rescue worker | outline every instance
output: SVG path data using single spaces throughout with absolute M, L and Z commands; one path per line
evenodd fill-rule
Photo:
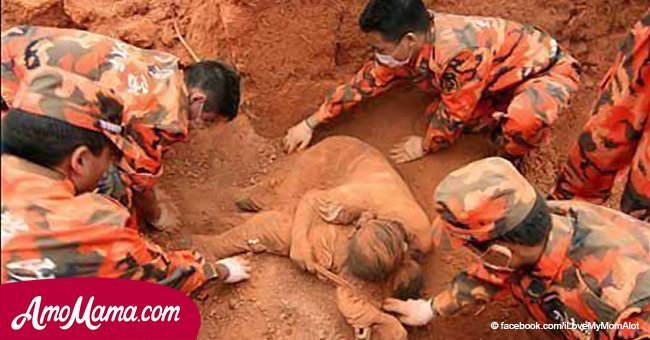
M 597 204 L 602 204 L 609 199 L 616 174 L 629 166 L 627 181 L 620 204 L 621 210 L 633 216 L 650 222 L 650 149 L 650 10 L 644 16 L 632 29 L 623 42 L 612 67 L 602 81 L 601 93 L 592 110 L 592 116 L 585 126 L 576 143 L 570 150 L 568 161 L 559 174 L 556 187 L 550 196 L 555 199 L 573 199 L 586 201 Z
M 166 251 L 144 239 L 135 229 L 129 227 L 129 211 L 110 197 L 91 192 L 116 155 L 126 143 L 121 132 L 123 107 L 121 100 L 109 89 L 89 78 L 46 65 L 26 73 L 12 101 L 12 107 L 2 122 L 1 199 L 1 232 L 0 283 L 42 279 L 73 277 L 94 277 L 131 279 L 158 282 L 188 293 L 196 292 L 210 282 L 220 281 L 232 283 L 247 279 L 249 270 L 247 262 L 236 257 L 213 262 L 207 261 L 196 251 Z
M 378 306 L 383 296 L 417 297 L 423 283 L 419 264 L 413 260 L 429 252 L 432 245 L 432 232 L 429 220 L 399 175 L 376 149 L 351 137 L 332 137 L 323 141 L 302 155 L 285 181 L 277 187 L 273 200 L 276 204 L 267 211 L 262 211 L 244 223 L 218 236 L 196 237 L 197 244 L 203 243 L 218 258 L 235 255 L 244 252 L 267 252 L 291 258 L 296 264 L 312 273 L 334 279 L 337 284 L 337 305 L 349 324 L 355 328 L 358 339 L 373 332 L 373 339 L 406 339 L 406 332 L 397 319 L 385 313 L 371 303 L 374 291 L 379 297 Z
M 140 214 L 140 218 L 158 229 L 166 229 L 178 223 L 176 210 L 157 185 L 163 172 L 162 153 L 172 144 L 187 138 L 189 121 L 220 124 L 236 118 L 240 98 L 240 79 L 236 72 L 228 66 L 217 61 L 206 60 L 191 64 L 183 73 L 179 68 L 178 59 L 173 55 L 157 51 L 140 49 L 115 39 L 85 31 L 59 28 L 19 26 L 2 33 L 2 96 L 8 108 L 13 107 L 13 97 L 28 72 L 43 66 L 57 67 L 95 80 L 114 91 L 122 98 L 125 107 L 124 114 L 125 136 L 130 143 L 117 167 L 112 167 L 100 184 L 100 192 L 117 199 L 131 210 Z
M 434 223 L 438 240 L 450 240 L 453 244 L 466 246 L 477 256 L 478 261 L 456 276 L 448 289 L 428 300 L 385 300 L 384 309 L 399 315 L 402 322 L 411 325 L 424 325 L 434 318 L 452 315 L 465 306 L 511 294 L 526 306 L 530 314 L 541 323 L 566 323 L 583 326 L 582 331 L 576 328 L 559 330 L 566 338 L 590 339 L 646 339 L 650 334 L 650 225 L 620 212 L 584 202 L 572 201 L 545 201 L 538 191 L 506 160 L 494 157 L 474 162 L 449 174 L 439 185 L 434 195 L 438 217 Z M 583 327 L 585 322 L 628 323 L 627 328 L 595 330 Z
M 398 84 L 410 82 L 427 92 L 439 93 L 442 100 L 431 105 L 425 110 L 430 122 L 424 136 L 410 136 L 391 150 L 391 158 L 398 163 L 413 161 L 452 144 L 465 131 L 482 131 L 491 129 L 500 154 L 518 163 L 522 156 L 540 145 L 547 137 L 549 128 L 567 105 L 579 82 L 579 65 L 549 34 L 532 26 L 496 18 L 460 16 L 428 11 L 421 0 L 370 0 L 360 17 L 359 24 L 375 54 L 374 60 L 368 61 L 349 82 L 336 88 L 315 113 L 289 130 L 284 140 L 287 152 L 307 148 L 316 127 L 349 110 L 365 99 L 379 95 Z

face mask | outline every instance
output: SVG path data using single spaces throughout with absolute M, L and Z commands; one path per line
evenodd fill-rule
M 510 268 L 511 263 L 512 259 L 512 252 L 509 248 L 496 244 L 494 244 L 487 249 L 484 253 L 479 256 L 485 267 L 495 271 L 504 272 L 514 272 L 514 269 Z
M 409 58 L 406 59 L 402 61 L 400 61 L 396 59 L 391 55 L 376 53 L 375 52 L 375 57 L 377 61 L 381 64 L 390 68 L 394 68 L 399 67 L 405 65 L 409 62 Z

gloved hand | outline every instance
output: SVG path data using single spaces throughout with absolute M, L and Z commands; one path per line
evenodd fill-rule
M 423 138 L 419 136 L 409 136 L 399 143 L 395 144 L 391 150 L 391 154 L 390 157 L 395 163 L 399 164 L 409 162 L 421 158 L 425 155 L 425 151 L 423 148 Z
M 343 225 L 351 224 L 357 220 L 358 220 L 362 213 L 362 209 L 333 202 L 329 200 L 321 198 L 316 198 L 316 202 L 319 215 L 323 220 L 329 223 Z
M 435 316 L 433 309 L 431 304 L 432 300 L 416 299 L 418 300 L 410 299 L 405 301 L 392 298 L 388 298 L 384 300 L 382 308 L 386 311 L 391 312 L 396 314 L 400 321 L 404 324 L 412 326 L 421 326 L 430 322 Z
M 301 151 L 307 148 L 312 138 L 313 134 L 313 128 L 309 126 L 306 119 L 288 130 L 286 135 L 283 141 L 285 150 L 289 154 L 296 150 Z
M 224 280 L 225 283 L 235 283 L 249 279 L 251 267 L 249 261 L 241 257 L 231 257 L 229 258 L 222 259 L 216 262 L 218 266 L 219 265 L 225 267 L 228 273 Z

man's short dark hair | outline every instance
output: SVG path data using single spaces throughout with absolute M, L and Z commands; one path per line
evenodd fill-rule
M 185 72 L 185 81 L 188 87 L 201 89 L 205 93 L 207 97 L 203 110 L 207 112 L 215 112 L 225 117 L 230 121 L 236 117 L 238 112 L 240 101 L 240 78 L 236 71 L 231 67 L 218 61 L 208 60 L 204 60 L 190 65 Z
M 406 34 L 410 32 L 423 33 L 429 29 L 430 21 L 429 14 L 426 7 L 421 0 L 370 0 L 363 11 L 359 19 L 359 25 L 362 31 L 367 33 L 372 32 L 379 32 L 387 41 L 397 42 Z
M 77 127 L 60 120 L 50 117 L 32 114 L 19 109 L 11 109 L 2 120 L 2 129 L 1 146 L 2 154 L 10 154 L 45 167 L 53 167 L 59 165 L 80 146 L 87 146 L 94 155 L 100 155 L 105 148 L 109 146 L 110 141 L 101 133 Z

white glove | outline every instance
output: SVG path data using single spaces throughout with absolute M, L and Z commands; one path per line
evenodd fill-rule
M 404 324 L 412 326 L 422 326 L 430 322 L 435 316 L 432 306 L 432 299 L 427 300 L 421 299 L 409 299 L 405 301 L 392 298 L 388 298 L 384 300 L 382 308 L 386 311 L 391 312 L 396 314 L 400 321 Z
M 216 262 L 217 264 L 222 265 L 228 269 L 229 275 L 225 278 L 224 283 L 235 283 L 249 279 L 251 267 L 249 261 L 241 257 L 231 257 L 229 258 L 222 259 Z
M 395 163 L 399 164 L 409 162 L 420 158 L 424 156 L 425 152 L 423 148 L 423 138 L 419 136 L 409 136 L 399 143 L 395 144 L 391 150 L 391 154 L 390 157 Z
M 285 151 L 288 153 L 292 153 L 294 150 L 301 151 L 307 148 L 312 138 L 313 134 L 313 129 L 308 125 L 307 120 L 303 120 L 298 124 L 288 130 L 286 135 L 283 141 L 284 143 Z

